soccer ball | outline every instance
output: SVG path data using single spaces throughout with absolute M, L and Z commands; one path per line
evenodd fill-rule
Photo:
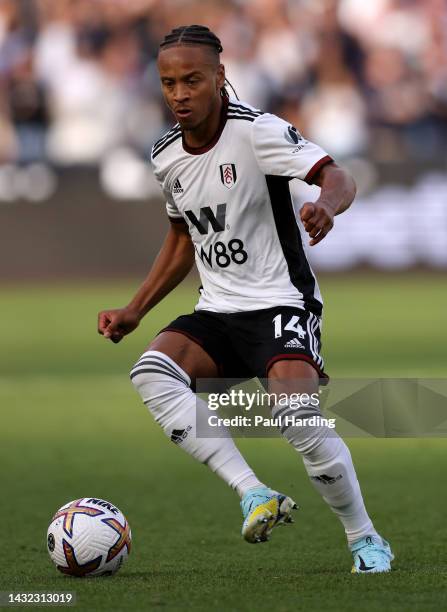
M 131 532 L 128 522 L 118 508 L 107 501 L 95 498 L 82 498 L 67 503 L 58 510 L 52 519 L 47 532 L 47 546 L 50 557 L 62 573 L 72 576 L 83 577 L 89 577 L 114 574 L 121 566 L 126 561 L 131 548 Z

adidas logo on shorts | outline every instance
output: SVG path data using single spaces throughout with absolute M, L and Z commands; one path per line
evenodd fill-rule
M 173 189 L 173 193 L 176 194 L 183 194 L 183 190 L 184 191 L 178 178 L 174 181 Z
M 293 339 L 287 342 L 286 343 L 284 346 L 286 348 L 305 348 L 303 344 L 296 338 L 293 338 Z

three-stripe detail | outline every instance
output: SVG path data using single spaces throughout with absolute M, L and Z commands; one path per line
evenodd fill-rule
M 152 158 L 154 158 L 173 142 L 182 136 L 181 129 L 179 124 L 176 124 L 169 132 L 155 143 L 152 149 Z
M 286 418 L 290 416 L 303 420 L 311 418 L 316 416 L 320 416 L 321 414 L 318 408 L 310 406 L 295 408 L 290 407 L 292 406 L 286 406 L 278 410 L 273 408 L 272 415 L 273 419 L 280 419 L 283 424 L 280 428 L 281 433 L 284 434 L 292 425 L 286 423 Z
M 255 119 L 263 114 L 262 112 L 256 109 L 252 109 L 247 107 L 243 105 L 230 102 L 228 106 L 228 110 L 227 119 L 234 119 L 245 120 L 253 122 Z
M 318 352 L 319 348 L 319 342 L 315 332 L 319 328 L 320 322 L 317 316 L 310 312 L 309 313 L 306 326 L 309 340 L 309 347 L 313 358 L 316 364 L 323 370 L 324 366 L 324 361 Z
M 158 373 L 163 374 L 183 383 L 187 386 L 189 386 L 189 382 L 183 375 L 180 370 L 176 368 L 166 359 L 163 356 L 152 353 L 144 353 L 142 356 L 132 369 L 130 375 L 132 381 L 137 375 L 148 373 Z

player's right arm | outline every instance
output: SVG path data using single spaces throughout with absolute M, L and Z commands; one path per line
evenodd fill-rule
M 129 304 L 123 308 L 101 311 L 98 316 L 98 332 L 116 343 L 136 328 L 144 316 L 148 312 L 176 287 L 188 274 L 194 263 L 194 248 L 189 233 L 187 224 L 183 222 L 172 222 L 164 242 L 152 267 L 143 283 Z

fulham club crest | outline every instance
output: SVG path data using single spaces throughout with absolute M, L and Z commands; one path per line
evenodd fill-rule
M 228 163 L 220 165 L 220 173 L 222 184 L 230 190 L 236 182 L 237 178 L 235 164 Z

